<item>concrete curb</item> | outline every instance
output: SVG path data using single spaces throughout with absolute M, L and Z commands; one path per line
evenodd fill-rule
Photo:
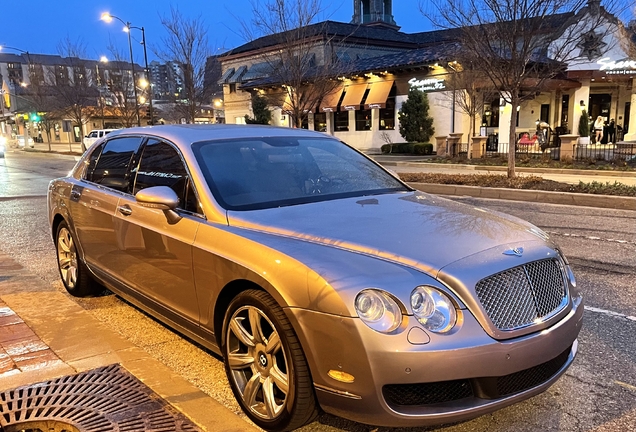
M 628 210 L 636 210 L 636 197 L 631 197 L 600 195 L 576 193 L 527 190 L 500 188 L 489 188 L 473 186 L 453 185 L 421 183 L 409 183 L 410 186 L 421 191 L 434 194 L 468 196 L 481 198 L 500 199 L 533 202 L 582 206 Z

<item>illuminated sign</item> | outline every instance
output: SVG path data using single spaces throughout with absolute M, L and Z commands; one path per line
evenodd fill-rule
M 632 74 L 636 73 L 636 60 L 624 59 L 619 61 L 615 61 L 608 57 L 601 59 L 596 63 L 600 65 L 599 70 L 604 71 L 610 75 L 617 75 Z
M 433 78 L 429 78 L 421 80 L 415 78 L 411 78 L 408 82 L 412 87 L 415 87 L 424 92 L 428 92 L 441 91 L 446 89 L 445 83 L 445 79 Z

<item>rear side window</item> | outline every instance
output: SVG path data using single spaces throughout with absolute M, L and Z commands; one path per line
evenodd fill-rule
M 181 157 L 177 150 L 169 144 L 155 139 L 149 139 L 142 152 L 133 192 L 135 194 L 142 189 L 155 186 L 168 186 L 174 190 L 180 200 L 179 208 L 195 213 L 200 213 L 197 199 L 192 184 L 185 166 Z
M 97 157 L 94 169 L 90 170 L 93 160 L 93 155 L 99 151 L 99 149 L 92 153 L 86 180 L 120 191 L 130 193 L 131 186 L 129 168 L 136 165 L 135 156 L 141 142 L 141 137 L 123 137 L 113 139 L 105 143 L 101 152 Z

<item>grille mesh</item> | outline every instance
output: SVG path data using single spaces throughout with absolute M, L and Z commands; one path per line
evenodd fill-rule
M 383 392 L 385 398 L 389 404 L 403 406 L 426 405 L 453 401 L 473 396 L 472 388 L 468 380 L 457 380 L 433 383 L 411 384 L 404 384 L 384 385 Z
M 508 375 L 497 378 L 497 389 L 499 396 L 504 396 L 526 390 L 537 386 L 547 381 L 561 369 L 568 359 L 570 352 L 570 348 L 554 359 L 532 368 Z
M 490 319 L 499 330 L 511 330 L 528 325 L 557 311 L 566 295 L 563 272 L 558 262 L 552 258 L 528 263 L 493 275 L 478 282 L 475 288 L 478 297 Z

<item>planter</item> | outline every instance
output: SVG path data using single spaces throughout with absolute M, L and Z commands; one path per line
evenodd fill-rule
M 587 137 L 579 137 L 578 143 L 581 145 L 589 145 L 590 143 L 590 138 L 589 136 Z M 561 138 L 563 136 L 562 134 Z

